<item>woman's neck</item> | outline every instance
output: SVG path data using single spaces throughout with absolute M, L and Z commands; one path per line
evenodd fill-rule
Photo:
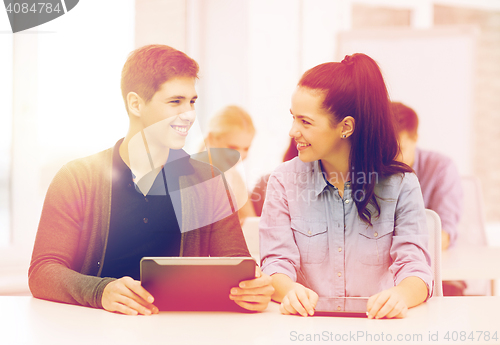
M 349 167 L 349 159 L 347 155 L 339 155 L 332 159 L 322 159 L 320 160 L 323 172 L 327 180 L 334 186 L 339 189 L 339 192 L 342 197 L 344 188 L 345 183 L 351 180 L 351 175 Z

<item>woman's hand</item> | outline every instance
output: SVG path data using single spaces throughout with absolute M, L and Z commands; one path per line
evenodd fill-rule
M 305 317 L 309 315 L 313 316 L 315 307 L 319 297 L 317 293 L 310 289 L 305 287 L 298 283 L 294 283 L 292 288 L 284 297 L 280 306 L 280 312 L 285 315 L 294 314 L 299 314 Z
M 260 267 L 256 266 L 256 278 L 254 279 L 240 282 L 239 286 L 231 289 L 229 297 L 230 299 L 235 301 L 236 304 L 246 309 L 254 311 L 262 311 L 266 309 L 271 299 L 271 295 L 274 293 L 274 289 L 272 285 L 272 280 L 270 276 L 261 272 Z
M 427 286 L 421 278 L 415 276 L 411 276 L 402 280 L 398 285 L 383 291 L 370 297 L 367 304 L 368 318 L 403 318 L 406 316 L 408 309 L 418 305 L 425 301 L 429 293 Z
M 379 319 L 382 318 L 403 318 L 407 315 L 408 307 L 403 297 L 398 290 L 398 287 L 396 286 L 383 291 L 370 297 L 367 303 L 368 318 L 372 319 L 373 318 Z
M 123 314 L 132 315 L 142 314 L 145 315 L 158 314 L 158 308 L 151 303 L 154 301 L 154 297 L 141 286 L 141 282 L 135 280 L 130 277 L 123 277 L 108 284 L 103 291 L 102 300 L 102 305 L 105 310 L 112 312 L 118 312 Z

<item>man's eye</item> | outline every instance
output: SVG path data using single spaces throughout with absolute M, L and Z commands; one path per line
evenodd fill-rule
M 195 104 L 196 102 L 196 100 L 191 100 L 191 104 Z
M 179 104 L 180 102 L 180 100 L 173 100 L 168 103 L 174 103 Z
M 311 124 L 310 123 L 304 120 L 302 120 L 302 123 L 307 125 Z

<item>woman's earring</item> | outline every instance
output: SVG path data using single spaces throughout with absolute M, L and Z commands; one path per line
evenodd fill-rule
M 343 133 L 341 137 L 343 138 L 346 138 L 346 135 L 344 134 Z

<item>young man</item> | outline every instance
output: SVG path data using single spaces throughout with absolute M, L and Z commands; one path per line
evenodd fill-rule
M 153 297 L 142 287 L 139 280 L 139 262 L 143 256 L 250 256 L 244 240 L 236 211 L 232 205 L 223 177 L 209 165 L 192 159 L 182 150 L 187 134 L 195 119 L 194 104 L 197 98 L 195 87 L 198 71 L 198 64 L 183 53 L 167 46 L 149 45 L 138 49 L 131 53 L 122 70 L 121 88 L 129 118 L 129 129 L 124 139 L 119 140 L 114 147 L 91 156 L 70 162 L 57 173 L 47 192 L 34 247 L 29 273 L 29 286 L 34 297 L 94 307 L 132 315 L 158 313 Z M 270 277 L 257 270 L 256 278 L 242 283 L 231 290 L 229 297 L 245 309 L 261 311 L 265 309 L 273 292 Z
M 462 209 L 463 195 L 459 173 L 455 165 L 451 159 L 437 152 L 428 151 L 417 148 L 418 132 L 418 117 L 414 110 L 399 102 L 392 102 L 391 106 L 397 125 L 401 153 L 398 159 L 413 168 L 419 180 L 425 207 L 433 210 L 440 216 L 442 225 L 442 250 L 446 250 L 455 243 L 458 233 L 458 225 Z M 462 295 L 466 285 L 464 281 L 445 281 L 443 285 L 444 295 Z

